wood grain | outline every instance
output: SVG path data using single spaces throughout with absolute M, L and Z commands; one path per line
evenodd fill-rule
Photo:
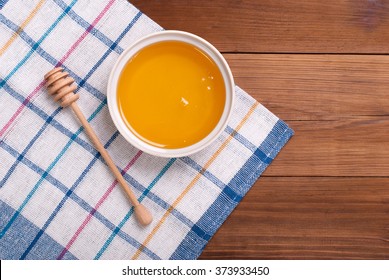
M 329 0 L 325 1 L 275 0 L 263 0 L 259 1 L 243 0 L 239 1 L 231 0 L 216 0 L 212 1 L 192 0 L 183 1 L 177 0 L 148 1 L 134 0 L 132 3 L 166 29 L 177 29 L 191 32 L 199 35 L 207 39 L 223 52 L 317 53 L 389 53 L 389 12 L 389 2 L 382 0 L 367 1 L 361 0 Z
M 389 259 L 389 70 L 389 39 L 389 2 L 381 0 L 366 1 L 358 0 L 323 1 L 315 0 L 265 0 L 165 1 L 136 1 L 130 1 L 166 29 L 176 29 L 188 31 L 202 36 L 222 51 L 231 67 L 236 83 L 287 123 L 295 130 L 295 134 L 277 157 L 210 241 L 200 258 L 205 259 Z
M 277 157 L 263 175 L 268 176 L 383 176 L 388 176 L 389 164 L 389 139 L 388 135 L 389 117 L 360 117 L 356 118 L 342 119 L 334 121 L 289 121 L 288 123 L 295 131 L 295 135 L 288 144 Z
M 203 259 L 378 259 L 389 259 L 389 182 L 387 178 L 348 178 L 314 177 L 265 177 L 260 179 L 227 220 L 210 242 L 201 257 Z
M 389 57 L 380 55 L 312 55 L 268 54 L 224 54 L 232 70 L 236 83 L 248 92 L 270 110 L 276 112 L 283 120 L 336 120 L 349 117 L 360 116 L 389 116 Z

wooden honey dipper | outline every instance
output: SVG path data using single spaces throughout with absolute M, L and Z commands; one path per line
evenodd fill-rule
M 46 85 L 49 94 L 53 96 L 55 101 L 61 101 L 60 106 L 65 107 L 69 106 L 71 107 L 83 126 L 90 139 L 93 143 L 95 147 L 100 153 L 108 166 L 127 195 L 131 203 L 134 207 L 134 213 L 141 225 L 146 225 L 150 224 L 153 218 L 148 210 L 143 205 L 139 203 L 136 197 L 123 177 L 115 165 L 112 159 L 98 138 L 96 134 L 81 111 L 76 102 L 79 98 L 79 94 L 74 93 L 77 87 L 74 83 L 74 78 L 69 77 L 69 73 L 63 71 L 63 68 L 57 67 L 52 70 L 45 75 Z

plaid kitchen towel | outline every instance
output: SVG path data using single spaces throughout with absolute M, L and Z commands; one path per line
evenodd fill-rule
M 122 50 L 142 36 L 163 29 L 125 0 L 94 1 L 82 0 L 38 0 L 34 1 L 0 0 L 0 240 L 0 259 L 195 259 L 200 255 L 206 244 L 292 135 L 293 131 L 284 123 L 241 89 L 236 86 L 236 104 L 228 127 L 213 145 L 190 157 L 168 159 L 151 156 L 135 149 L 122 138 L 111 121 L 106 102 L 106 88 L 109 72 Z M 148 227 L 141 227 L 134 218 L 133 211 L 126 197 L 70 110 L 60 108 L 46 92 L 43 86 L 43 75 L 56 66 L 62 66 L 75 78 L 81 98 L 78 103 L 138 198 L 153 213 L 154 221 Z

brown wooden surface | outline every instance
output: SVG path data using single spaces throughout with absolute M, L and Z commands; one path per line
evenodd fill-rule
M 388 1 L 348 0 L 304 0 L 184 1 L 137 1 L 130 1 L 166 29 L 185 30 L 202 36 L 222 51 L 231 67 L 237 84 L 290 125 L 296 131 L 294 136 L 211 240 L 201 255 L 201 259 L 389 259 L 389 57 L 384 55 L 389 53 L 389 5 Z

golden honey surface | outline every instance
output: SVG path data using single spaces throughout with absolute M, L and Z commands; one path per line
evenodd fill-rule
M 187 43 L 175 41 L 164 41 L 147 46 L 134 55 L 126 64 L 119 78 L 117 89 L 117 101 L 121 115 L 129 129 L 139 138 L 152 145 L 170 149 L 186 147 L 195 143 L 206 137 L 216 126 L 223 112 L 225 101 L 225 87 L 222 75 L 215 62 L 199 49 Z

